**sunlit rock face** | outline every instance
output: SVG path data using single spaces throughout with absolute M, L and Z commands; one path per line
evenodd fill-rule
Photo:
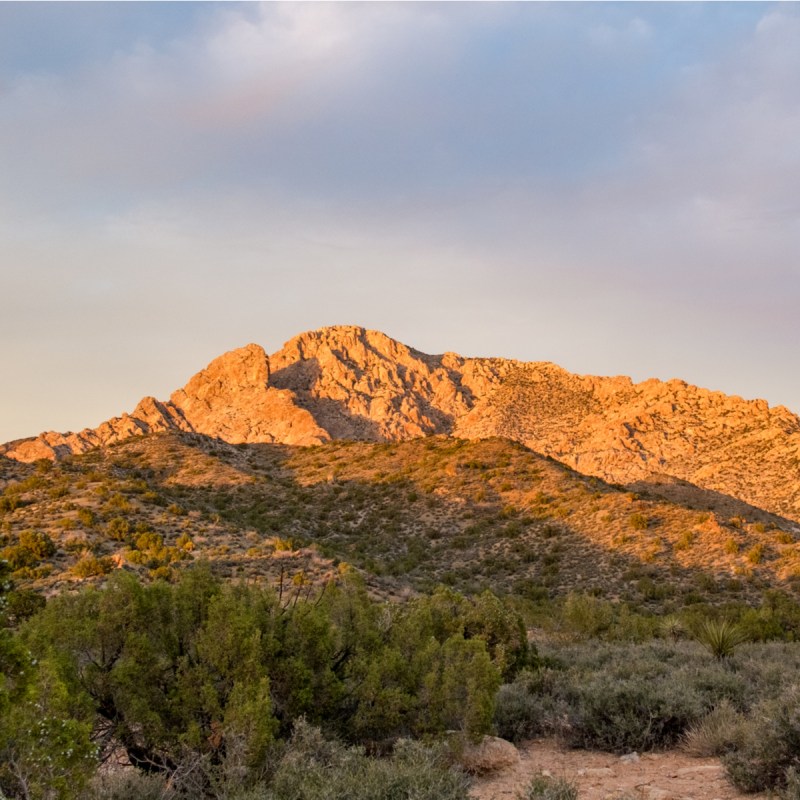
M 269 357 L 261 346 L 251 344 L 218 357 L 164 402 L 145 397 L 134 411 L 78 433 L 47 433 L 1 446 L 0 453 L 20 461 L 63 457 L 139 435 L 173 429 L 198 433 L 231 442 L 315 445 L 333 439 L 395 441 L 438 434 L 467 438 L 508 437 L 590 475 L 625 484 L 666 475 L 734 496 L 800 521 L 800 419 L 783 407 L 770 408 L 764 400 L 747 401 L 673 380 L 664 382 L 653 379 L 637 384 L 625 377 L 578 376 L 547 362 L 521 362 L 499 358 L 466 358 L 455 354 L 427 355 L 377 332 L 354 326 L 336 326 L 300 334 Z

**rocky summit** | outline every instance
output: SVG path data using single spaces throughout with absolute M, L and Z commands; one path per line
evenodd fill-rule
M 439 434 L 468 439 L 507 437 L 586 474 L 627 485 L 644 485 L 666 493 L 698 487 L 727 495 L 800 522 L 800 418 L 787 409 L 703 389 L 678 380 L 634 382 L 627 377 L 577 376 L 549 362 L 523 362 L 499 358 L 467 358 L 453 353 L 427 355 L 377 332 L 354 326 L 335 326 L 300 334 L 271 356 L 255 343 L 219 356 L 166 401 L 145 397 L 132 412 L 78 433 L 46 433 L 0 446 L 0 453 L 19 462 L 54 459 L 150 433 L 174 430 L 201 434 L 231 443 L 277 443 L 306 446 L 333 440 L 398 441 Z

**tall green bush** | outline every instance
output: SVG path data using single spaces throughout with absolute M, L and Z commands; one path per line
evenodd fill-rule
M 256 776 L 263 770 L 276 738 L 286 737 L 300 717 L 350 742 L 388 750 L 401 737 L 436 736 L 453 729 L 477 739 L 491 728 L 495 694 L 504 671 L 508 674 L 528 656 L 523 628 L 498 600 L 487 594 L 473 601 L 446 590 L 399 605 L 384 605 L 371 600 L 360 582 L 347 575 L 316 597 L 281 599 L 272 590 L 251 585 L 221 583 L 203 566 L 185 571 L 174 585 L 158 582 L 145 585 L 130 573 L 116 572 L 104 588 L 90 587 L 77 594 L 57 597 L 25 626 L 25 641 L 39 659 L 49 659 L 71 696 L 91 704 L 104 740 L 123 746 L 131 763 L 145 771 L 175 772 L 199 758 L 207 774 Z

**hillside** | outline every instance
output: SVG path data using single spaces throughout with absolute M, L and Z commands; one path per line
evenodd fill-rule
M 149 576 L 165 576 L 199 558 L 210 560 L 222 574 L 272 583 L 293 594 L 325 579 L 345 562 L 360 568 L 375 595 L 396 598 L 443 583 L 472 593 L 487 589 L 537 600 L 577 590 L 656 607 L 679 607 L 696 601 L 755 600 L 770 586 L 793 592 L 800 587 L 800 556 L 796 524 L 732 499 L 672 481 L 661 488 L 677 495 L 672 502 L 647 491 L 632 492 L 580 474 L 507 439 L 471 441 L 436 436 L 399 443 L 332 442 L 312 447 L 260 444 L 231 445 L 194 434 L 168 432 L 136 438 L 82 455 L 31 465 L 5 460 L 0 478 L 0 555 L 12 561 L 19 582 L 51 594 L 124 567 Z
M 652 492 L 677 480 L 732 497 L 800 522 L 800 418 L 783 407 L 770 408 L 764 400 L 749 401 L 689 385 L 679 380 L 634 383 L 628 378 L 579 376 L 546 362 L 526 363 L 497 358 L 467 358 L 451 353 L 435 356 L 423 354 L 378 332 L 342 325 L 301 334 L 269 357 L 260 346 L 252 344 L 219 357 L 164 402 L 145 397 L 133 412 L 79 433 L 50 433 L 0 446 L 0 453 L 21 462 L 58 458 L 157 431 L 195 432 L 230 443 L 316 445 L 335 440 L 394 442 L 439 434 L 474 440 L 499 436 L 509 438 L 582 472 L 618 484 L 650 485 Z

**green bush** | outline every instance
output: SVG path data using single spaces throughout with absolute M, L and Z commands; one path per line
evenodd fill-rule
M 0 684 L 0 797 L 21 798 L 28 800 L 71 800 L 89 778 L 96 765 L 95 748 L 91 741 L 91 711 L 81 694 L 73 695 L 58 675 L 52 661 L 48 660 L 37 664 L 28 658 L 25 666 L 28 673 L 23 692 L 4 703 L 2 680 Z M 3 646 L 0 640 L 0 667 L 4 667 Z
M 96 516 L 92 510 L 86 507 L 78 509 L 77 517 L 82 526 L 88 528 L 93 528 L 96 524 L 97 521 Z
M 122 517 L 114 517 L 107 523 L 106 532 L 109 538 L 118 541 L 123 542 L 127 540 L 130 533 L 130 525 L 129 521 Z
M 683 551 L 691 548 L 695 541 L 696 535 L 694 531 L 684 531 L 673 546 L 675 551 Z
M 739 788 L 747 792 L 756 792 L 797 786 L 795 770 L 800 769 L 800 686 L 795 686 L 781 697 L 762 702 L 754 710 L 744 730 L 743 741 L 737 749 L 726 756 L 724 760 L 731 781 Z
M 611 603 L 589 595 L 572 592 L 567 597 L 563 606 L 562 617 L 563 623 L 568 631 L 586 636 L 597 636 L 609 630 L 612 624 L 614 616 L 614 610 Z
M 583 681 L 574 683 L 569 687 L 568 696 L 571 708 L 566 736 L 568 742 L 572 747 L 594 748 L 616 752 L 624 752 L 669 746 L 677 742 L 689 726 L 703 714 L 704 709 L 699 696 L 684 684 L 672 678 L 656 681 L 646 675 L 632 674 L 623 678 L 598 672 Z
M 56 551 L 56 546 L 48 534 L 42 532 L 30 530 L 24 530 L 19 535 L 17 544 L 8 546 L 0 552 L 0 556 L 9 562 L 10 566 L 14 570 L 37 566 L 42 561 L 53 556 Z
M 561 673 L 545 667 L 534 671 L 522 671 L 513 683 L 501 686 L 497 695 L 494 722 L 497 733 L 500 737 L 516 742 L 542 735 L 550 735 L 560 733 L 569 711 L 569 704 L 561 694 L 558 684 L 561 677 Z
M 249 585 L 220 583 L 203 567 L 182 572 L 174 583 L 141 584 L 135 576 L 118 570 L 103 588 L 55 598 L 26 626 L 26 636 L 37 656 L 58 651 L 61 676 L 75 695 L 93 703 L 101 727 L 113 726 L 114 738 L 133 764 L 167 771 L 190 756 L 207 764 L 213 773 L 256 775 L 275 739 L 288 734 L 300 716 L 350 741 L 384 749 L 401 737 L 435 737 L 455 729 L 476 740 L 490 729 L 501 668 L 508 669 L 527 648 L 523 628 L 500 602 L 488 595 L 470 600 L 447 590 L 395 606 L 371 601 L 362 585 L 346 576 L 313 599 L 279 597 L 271 590 Z M 92 555 L 75 565 L 82 575 L 94 574 Z
M 765 554 L 765 545 L 762 543 L 757 543 L 747 551 L 746 556 L 748 562 L 754 565 L 760 564 L 764 560 Z
M 543 652 L 540 656 L 548 666 L 533 672 L 522 672 L 513 683 L 501 687 L 496 700 L 495 724 L 500 735 L 513 740 L 544 734 L 557 734 L 572 746 L 604 749 L 616 752 L 674 746 L 690 727 L 726 699 L 738 708 L 744 708 L 750 682 L 770 663 L 765 659 L 754 659 L 739 671 L 707 659 L 694 642 L 668 642 L 656 640 L 641 644 L 610 644 L 596 642 L 559 647 L 554 655 Z M 769 672 L 769 693 L 777 689 L 770 683 L 777 677 Z M 768 688 L 763 685 L 761 697 Z
M 114 568 L 114 561 L 109 557 L 98 557 L 88 552 L 78 561 L 72 566 L 71 570 L 74 575 L 81 578 L 86 578 L 100 576 L 110 573 Z
M 785 774 L 786 781 L 783 789 L 780 793 L 781 800 L 800 800 L 800 771 L 794 767 L 790 767 Z

